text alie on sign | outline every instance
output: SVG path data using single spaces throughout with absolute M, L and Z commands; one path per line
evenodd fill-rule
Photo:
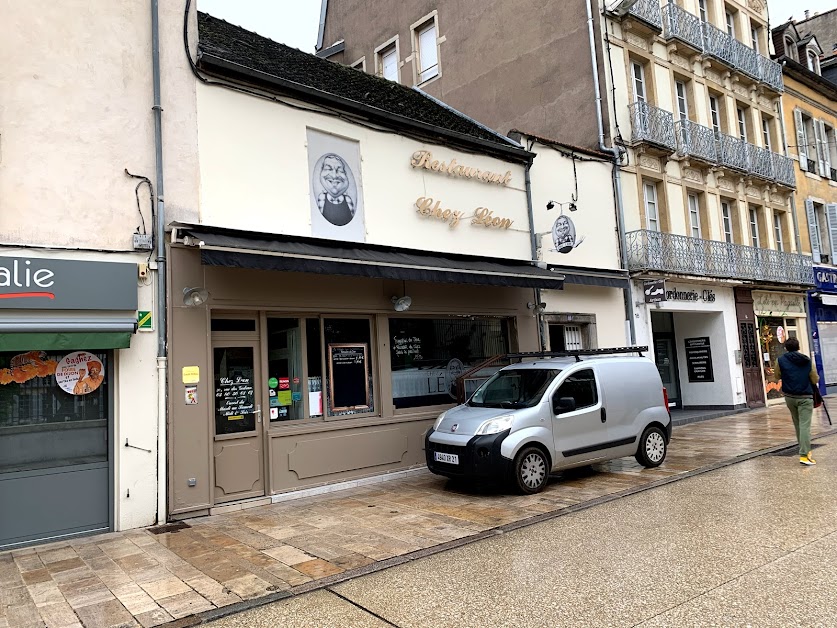
M 457 178 L 470 179 L 501 186 L 505 186 L 511 181 L 512 175 L 510 170 L 502 174 L 458 164 L 455 158 L 448 163 L 434 159 L 432 153 L 426 150 L 421 150 L 413 153 L 410 163 L 413 168 L 422 168 Z M 419 197 L 414 204 L 419 215 L 426 218 L 433 218 L 447 224 L 452 229 L 458 226 L 462 220 L 466 218 L 465 212 L 443 207 L 441 201 L 428 197 Z M 470 225 L 505 230 L 511 227 L 514 221 L 506 217 L 495 216 L 493 211 L 485 207 L 478 207 L 470 217 Z

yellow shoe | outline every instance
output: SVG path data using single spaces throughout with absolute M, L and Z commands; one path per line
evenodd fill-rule
M 816 464 L 816 461 L 810 457 L 810 452 L 808 455 L 800 457 L 800 464 L 802 464 L 808 466 L 812 466 Z

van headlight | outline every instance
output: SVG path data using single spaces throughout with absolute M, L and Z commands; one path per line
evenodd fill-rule
M 444 419 L 447 413 L 447 411 L 445 411 L 440 414 L 437 418 L 433 426 L 434 431 L 438 430 L 439 427 L 441 423 Z
M 477 435 L 487 435 L 496 434 L 511 428 L 513 419 L 513 415 L 503 415 L 489 420 L 482 423 L 476 432 Z

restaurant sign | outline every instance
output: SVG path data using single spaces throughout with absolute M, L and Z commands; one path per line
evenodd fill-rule
M 8 257 L 0 259 L 0 309 L 115 310 L 137 310 L 137 269 L 135 264 L 128 263 L 84 261 L 46 258 Z

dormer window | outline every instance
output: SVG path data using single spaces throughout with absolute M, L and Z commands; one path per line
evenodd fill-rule
M 784 40 L 785 54 L 792 59 L 796 60 L 797 56 L 796 51 L 796 46 L 793 40 L 789 37 L 785 37 Z

